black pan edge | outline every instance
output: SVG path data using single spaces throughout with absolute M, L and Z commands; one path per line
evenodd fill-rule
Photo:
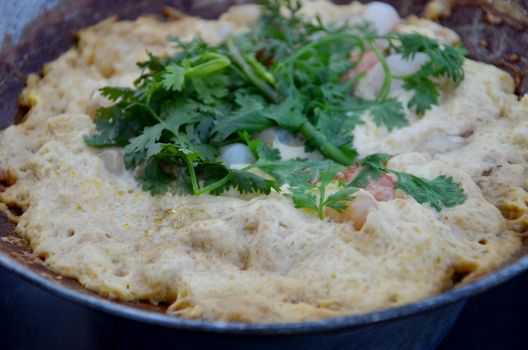
M 49 291 L 62 298 L 92 309 L 111 314 L 128 319 L 168 328 L 195 331 L 203 331 L 219 333 L 272 335 L 283 334 L 299 334 L 313 332 L 318 332 L 370 325 L 390 320 L 426 312 L 476 295 L 506 281 L 528 269 L 528 256 L 524 256 L 514 263 L 476 281 L 444 293 L 418 301 L 414 303 L 388 309 L 358 315 L 303 322 L 289 323 L 259 324 L 237 323 L 203 320 L 184 319 L 168 314 L 146 311 L 115 303 L 110 300 L 81 293 L 55 283 L 38 274 L 7 255 L 0 253 L 0 266 L 45 290 Z

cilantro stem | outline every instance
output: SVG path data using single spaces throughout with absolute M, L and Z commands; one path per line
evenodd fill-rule
M 378 93 L 377 100 L 385 100 L 389 95 L 392 83 L 392 74 L 386 58 L 377 45 L 372 39 L 369 39 L 368 42 L 373 51 L 378 58 L 383 69 L 384 75 L 384 81 L 382 87 Z
M 198 190 L 199 191 L 195 194 L 199 194 L 198 195 L 210 192 L 216 189 L 217 188 L 224 186 L 227 182 L 231 180 L 232 176 L 234 176 L 230 173 L 220 180 L 206 186 Z
M 350 34 L 338 33 L 340 34 L 335 34 L 329 35 L 319 40 L 315 41 L 305 45 L 296 51 L 292 53 L 289 57 L 278 63 L 277 69 L 283 66 L 287 63 L 292 62 L 310 50 L 317 47 L 317 46 L 325 44 L 329 42 L 346 39 L 353 39 L 358 42 L 361 42 L 361 40 L 358 36 Z
M 200 188 L 194 168 L 191 159 L 190 161 L 187 157 L 183 157 L 185 161 L 188 168 L 189 173 L 191 180 L 193 195 L 200 195 L 211 192 L 217 188 L 224 186 L 228 181 L 230 181 L 233 175 L 231 172 L 223 178 L 215 182 L 204 187 Z
M 254 69 L 249 65 L 240 52 L 238 48 L 234 43 L 232 39 L 227 39 L 226 44 L 227 48 L 233 60 L 239 67 L 243 72 L 248 80 L 252 83 L 268 98 L 275 103 L 279 103 L 278 97 L 276 93 L 274 88 L 267 84 L 264 80 L 260 78 L 254 73 Z
M 319 185 L 319 199 L 318 212 L 320 220 L 321 220 L 324 218 L 324 214 L 323 210 L 325 199 L 325 188 L 324 184 L 321 183 L 320 187 Z
M 222 69 L 232 64 L 228 57 L 220 54 L 214 53 L 208 53 L 203 57 L 209 60 L 196 66 L 186 69 L 185 74 L 185 78 L 190 78 L 204 76 Z
M 337 162 L 344 165 L 351 165 L 355 163 L 355 158 L 347 155 L 341 150 L 330 143 L 325 136 L 318 131 L 310 122 L 304 122 L 300 128 L 301 133 L 303 134 L 307 141 L 311 143 L 315 146 L 328 158 L 332 159 Z
M 160 123 L 165 123 L 150 106 L 146 104 L 142 103 L 134 103 L 129 105 L 122 110 L 125 112 L 130 111 L 134 108 L 141 108 L 147 111 L 156 121 Z
M 197 179 L 195 171 L 191 160 L 187 157 L 183 157 L 184 160 L 188 168 L 189 174 L 191 179 L 191 183 L 193 192 L 193 195 L 198 195 L 200 194 L 200 190 Z
M 274 85 L 275 83 L 275 79 L 273 75 L 269 72 L 267 70 L 255 57 L 253 54 L 244 54 L 243 56 L 246 60 L 253 68 L 257 74 L 258 75 L 262 78 L 266 80 L 269 84 Z

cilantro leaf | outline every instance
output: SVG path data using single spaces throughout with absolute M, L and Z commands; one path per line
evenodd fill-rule
M 258 193 L 269 194 L 272 188 L 278 189 L 277 188 L 274 181 L 265 179 L 259 176 L 248 171 L 231 169 L 232 179 L 229 186 L 235 187 L 241 194 L 248 193 Z
M 319 213 L 319 207 L 317 203 L 317 197 L 313 191 L 314 191 L 313 187 L 308 185 L 300 185 L 292 188 L 290 193 L 285 195 L 290 198 L 291 198 L 296 208 L 303 208 L 313 210 Z
M 128 145 L 129 139 L 140 134 L 144 127 L 152 124 L 151 118 L 147 115 L 143 114 L 131 115 L 126 111 L 121 104 L 117 104 L 110 107 L 97 109 L 94 120 L 96 127 L 96 133 L 91 135 L 84 136 L 85 143 L 93 147 L 122 146 Z
M 219 102 L 219 100 L 225 97 L 229 94 L 229 89 L 226 87 L 229 86 L 229 80 L 228 76 L 224 75 L 215 74 L 206 78 L 202 77 L 196 77 L 191 79 L 193 87 L 197 94 L 198 99 L 207 104 L 212 105 Z
M 353 193 L 357 192 L 359 190 L 354 187 L 345 187 L 327 197 L 323 203 L 325 207 L 326 206 L 336 210 L 336 211 L 340 212 L 348 207 L 348 203 L 354 199 Z
M 358 175 L 348 186 L 357 187 L 365 187 L 370 180 L 376 180 L 384 173 L 394 174 L 397 177 L 396 188 L 400 189 L 414 198 L 419 203 L 429 203 L 432 207 L 438 211 L 445 207 L 452 207 L 464 202 L 466 198 L 463 188 L 454 183 L 452 178 L 442 175 L 430 180 L 410 174 L 389 169 L 384 165 L 390 157 L 386 154 L 378 153 L 380 154 L 373 154 L 367 157 L 361 162 L 362 168 Z
M 236 188 L 241 194 L 258 193 L 269 194 L 272 189 L 279 190 L 275 182 L 276 181 L 266 179 L 249 171 L 245 170 L 230 169 L 219 163 L 214 163 L 210 164 L 203 164 L 199 166 L 200 172 L 204 174 L 204 185 L 207 187 L 222 180 L 222 185 L 216 187 L 210 191 L 213 194 L 218 195 L 232 188 Z
M 467 197 L 465 194 L 463 189 L 455 183 L 451 177 L 441 175 L 431 180 L 429 180 L 407 173 L 395 172 L 398 179 L 397 187 L 413 197 L 418 203 L 429 203 L 432 207 L 438 211 L 440 211 L 445 207 L 453 207 L 463 203 Z
M 154 195 L 158 194 L 162 194 L 168 190 L 169 186 L 176 178 L 173 174 L 168 173 L 163 170 L 161 164 L 161 158 L 153 157 L 148 160 L 145 164 L 143 169 L 143 173 L 137 177 L 138 182 L 140 183 L 145 191 L 149 191 Z
M 208 144 L 194 143 L 189 140 L 186 136 L 187 135 L 179 133 L 181 134 L 175 134 L 171 139 L 172 143 L 167 145 L 167 147 L 174 147 L 180 152 L 186 155 L 186 157 L 194 161 L 197 160 L 207 162 L 211 162 L 215 160 L 218 155 L 218 151 L 216 147 Z
M 433 76 L 440 76 L 445 75 L 456 83 L 460 82 L 464 77 L 464 72 L 463 67 L 464 57 L 467 53 L 465 49 L 459 46 L 452 46 L 446 43 L 441 43 L 438 41 L 419 34 L 405 34 L 399 33 L 395 35 L 400 44 L 395 47 L 396 52 L 401 53 L 404 58 L 413 58 L 419 52 L 426 53 L 429 57 Z
M 415 108 L 417 114 L 421 115 L 423 114 L 434 105 L 438 104 L 439 94 L 437 84 L 427 77 L 420 74 L 415 74 L 408 77 L 404 78 L 404 88 L 408 90 L 414 90 L 414 94 L 407 104 L 411 108 Z
M 275 161 L 280 159 L 280 153 L 278 149 L 273 149 L 268 147 L 262 140 L 256 139 L 251 139 L 248 132 L 245 131 L 240 133 L 240 137 L 246 142 L 250 150 L 254 156 L 258 160 L 256 162 Z
M 265 114 L 268 118 L 276 122 L 279 127 L 291 131 L 298 130 L 303 123 L 307 120 L 303 112 L 304 105 L 303 104 L 302 97 L 296 92 L 291 92 L 280 104 L 271 105 L 266 109 Z
M 321 177 L 321 173 L 327 173 L 335 171 L 335 174 L 344 169 L 344 167 L 328 160 L 316 161 L 318 160 L 291 160 L 287 161 L 261 161 L 254 164 L 251 166 L 261 169 L 274 177 L 278 184 L 303 185 L 303 184 L 316 183 Z
M 104 87 L 100 89 L 100 91 L 102 96 L 106 97 L 110 100 L 116 102 L 121 100 L 122 101 L 127 101 L 131 100 L 134 96 L 134 90 L 124 87 Z
M 214 135 L 213 140 L 217 142 L 223 141 L 229 136 L 239 131 L 246 131 L 253 132 L 262 130 L 272 125 L 272 123 L 264 112 L 264 102 L 261 96 L 244 93 L 240 93 L 236 95 L 236 104 L 240 107 L 232 111 L 229 114 L 222 117 L 212 131 Z
M 363 159 L 361 163 L 362 167 L 360 171 L 353 180 L 348 186 L 353 187 L 365 187 L 370 180 L 376 180 L 380 178 L 383 173 L 387 171 L 385 167 L 385 163 L 390 159 L 389 155 L 381 153 L 375 153 L 377 154 L 372 154 Z
M 327 138 L 330 143 L 337 147 L 348 147 L 352 144 L 353 138 L 352 130 L 356 125 L 361 124 L 361 120 L 353 116 L 343 118 L 340 114 L 341 112 L 337 112 L 330 110 L 326 110 L 322 108 L 315 108 L 314 113 L 317 120 L 316 125 L 317 129 Z
M 185 69 L 175 64 L 170 64 L 164 68 L 165 72 L 163 73 L 162 84 L 165 89 L 170 90 L 177 91 L 181 91 L 184 85 L 185 79 Z
M 369 110 L 373 117 L 374 123 L 379 126 L 385 124 L 390 132 L 391 131 L 396 128 L 400 128 L 408 125 L 409 123 L 405 117 L 401 103 L 397 100 L 393 98 L 388 98 L 382 101 L 377 101 L 372 103 Z
M 463 63 L 466 52 L 462 47 L 445 44 L 418 34 L 395 34 L 395 38 L 400 43 L 396 45 L 392 44 L 395 51 L 401 54 L 404 59 L 411 59 L 415 57 L 417 53 L 426 53 L 430 60 L 425 64 L 415 73 L 405 77 L 401 77 L 404 81 L 404 88 L 415 92 L 409 103 L 409 107 L 414 107 L 418 115 L 420 115 L 426 112 L 433 105 L 438 104 L 439 93 L 438 88 L 438 83 L 432 80 L 431 77 L 439 77 L 444 76 L 449 78 L 456 84 L 460 83 L 464 77 Z
M 324 217 L 324 207 L 327 206 L 339 210 L 343 210 L 347 206 L 346 201 L 352 200 L 351 194 L 356 190 L 352 188 L 344 188 L 331 195 L 326 198 L 326 188 L 330 182 L 335 181 L 336 175 L 344 169 L 344 167 L 332 161 L 317 161 L 307 160 L 301 161 L 296 161 L 257 162 L 253 166 L 261 169 L 273 176 L 277 181 L 278 184 L 288 183 L 290 192 L 284 195 L 292 199 L 295 207 L 300 208 L 304 208 L 316 211 L 321 219 Z
M 151 127 L 146 127 L 141 134 L 134 138 L 130 139 L 129 143 L 124 150 L 124 160 L 126 168 L 129 169 L 134 168 L 143 162 L 147 158 L 152 156 L 160 152 L 160 145 L 157 143 L 161 137 L 161 134 L 165 127 L 161 124 L 158 124 Z
M 214 115 L 215 111 L 207 108 L 207 107 L 192 99 L 188 98 L 189 99 L 175 99 L 171 101 L 167 101 L 163 106 L 161 110 L 160 117 L 163 121 L 165 127 L 175 133 L 180 132 L 181 126 L 193 125 L 197 124 L 205 118 Z

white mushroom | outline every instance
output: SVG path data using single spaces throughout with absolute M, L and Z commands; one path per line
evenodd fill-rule
M 383 35 L 389 32 L 400 23 L 400 18 L 397 11 L 391 5 L 381 2 L 372 2 L 367 5 L 363 14 L 363 19 L 371 23 L 379 34 Z
M 116 148 L 108 148 L 99 153 L 99 157 L 103 160 L 105 167 L 108 171 L 114 174 L 118 175 L 124 172 L 125 170 L 123 156 L 123 150 Z
M 224 163 L 229 167 L 242 167 L 249 164 L 255 162 L 255 158 L 250 150 L 246 145 L 239 143 L 235 143 L 222 147 L 220 150 L 220 160 Z
M 255 135 L 256 138 L 261 140 L 269 147 L 274 148 L 279 150 L 282 160 L 289 160 L 298 158 L 305 159 L 320 159 L 321 155 L 317 152 L 306 152 L 304 142 L 302 136 L 293 134 L 283 129 L 272 127 L 265 130 Z
M 269 147 L 273 147 L 277 136 L 277 128 L 275 127 L 271 127 L 262 131 L 255 135 L 255 139 L 256 138 L 262 141 Z
M 290 146 L 303 146 L 304 148 L 304 140 L 300 137 L 291 133 L 286 130 L 282 129 L 277 129 L 276 135 L 276 139 L 282 144 Z

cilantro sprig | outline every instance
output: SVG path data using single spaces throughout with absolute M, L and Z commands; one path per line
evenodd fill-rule
M 443 78 L 458 84 L 463 78 L 464 50 L 415 34 L 376 35 L 368 25 L 326 24 L 319 17 L 309 21 L 298 15 L 303 3 L 295 0 L 270 0 L 262 3 L 262 17 L 252 30 L 229 38 L 219 46 L 211 46 L 198 37 L 186 43 L 175 37 L 169 38 L 175 45 L 176 53 L 159 57 L 148 53 L 148 60 L 137 64 L 143 70 L 132 88 L 104 87 L 100 93 L 114 103 L 110 107 L 98 108 L 95 117 L 96 132 L 85 137 L 85 142 L 92 147 L 124 146 L 125 168 L 135 171 L 144 189 L 156 194 L 167 192 L 198 195 L 207 193 L 218 195 L 233 188 L 242 193 L 268 193 L 284 189 L 296 207 L 314 210 L 323 219 L 325 206 L 342 211 L 353 198 L 354 192 L 365 186 L 369 178 L 376 179 L 383 173 L 390 173 L 398 178 L 397 186 L 421 203 L 429 203 L 437 210 L 459 204 L 464 200 L 463 190 L 449 178 L 442 176 L 429 180 L 385 168 L 386 156 L 375 154 L 360 161 L 353 146 L 353 128 L 363 122 L 363 114 L 371 114 L 375 123 L 390 130 L 408 125 L 402 102 L 390 95 L 391 82 L 395 79 L 404 80 L 404 88 L 413 92 L 407 107 L 421 115 L 438 102 Z M 251 135 L 273 126 L 303 135 L 307 148 L 319 151 L 326 159 L 280 161 L 280 154 Z M 347 80 L 342 78 L 361 62 L 367 49 L 376 53 L 385 74 L 383 85 L 374 100 L 367 100 L 353 94 L 355 85 L 366 73 L 359 73 Z M 218 160 L 220 147 L 242 141 L 247 144 L 256 157 L 256 162 L 241 169 L 230 168 Z M 429 59 L 416 73 L 401 77 L 392 74 L 386 58 L 390 53 L 399 53 L 407 60 L 419 53 L 426 54 Z M 354 182 L 347 185 L 336 180 L 336 175 L 347 167 L 359 163 L 364 167 Z M 268 177 L 257 176 L 256 169 L 268 173 Z M 379 41 L 388 43 L 384 49 L 378 46 Z
M 379 153 L 370 155 L 361 161 L 362 169 L 353 181 L 348 185 L 352 187 L 365 187 L 370 179 L 377 180 L 383 174 L 391 174 L 397 177 L 396 187 L 414 198 L 419 203 L 428 203 L 439 212 L 445 207 L 453 207 L 463 203 L 467 198 L 462 188 L 455 183 L 451 177 L 441 175 L 431 180 L 420 177 L 404 172 L 400 172 L 387 168 L 385 164 L 391 157 L 386 154 Z

